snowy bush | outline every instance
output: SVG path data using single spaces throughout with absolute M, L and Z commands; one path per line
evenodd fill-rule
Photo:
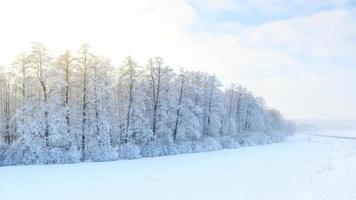
M 201 142 L 199 141 L 195 141 L 197 142 L 193 142 L 192 145 L 192 151 L 195 153 L 206 151 L 203 149 L 203 146 Z
M 242 145 L 240 145 L 238 140 L 232 137 L 226 136 L 224 137 L 218 138 L 219 141 L 222 147 L 222 148 L 226 149 L 224 148 L 237 148 L 241 146 Z
M 150 142 L 147 144 L 142 146 L 141 153 L 142 156 L 145 157 L 152 157 L 170 155 L 174 155 L 179 153 L 172 139 L 172 137 L 168 136 L 164 137 L 162 137 Z
M 155 141 L 151 141 L 146 144 L 142 146 L 141 151 L 141 155 L 144 157 L 152 157 L 161 156 L 165 155 L 163 145 L 160 141 L 156 140 Z
M 48 164 L 49 162 L 48 156 L 48 152 L 42 146 L 43 141 L 40 141 L 35 139 L 31 139 L 24 137 L 23 137 L 10 146 L 10 147 L 5 154 L 4 166 L 5 165 L 20 165 L 41 164 Z
M 165 155 L 165 154 L 164 150 L 163 145 L 159 144 L 155 142 L 152 142 L 148 144 L 143 146 L 141 151 L 141 155 L 144 157 L 152 157 L 161 156 Z
M 109 161 L 116 160 L 120 157 L 118 157 L 118 152 L 113 148 L 106 146 L 98 146 L 98 147 L 88 150 L 86 154 L 86 159 L 89 161 Z
M 8 145 L 7 145 L 0 140 L 0 166 L 4 165 L 4 162 L 3 164 L 5 157 L 5 153 L 8 148 Z
M 119 158 L 122 159 L 134 159 L 139 158 L 141 157 L 140 152 L 141 154 L 141 150 L 139 146 L 138 145 L 130 144 L 123 144 L 119 150 L 118 149 L 119 154 Z
M 179 152 L 176 147 L 176 145 L 172 144 L 165 144 L 167 145 L 163 145 L 162 150 L 163 148 L 164 155 L 174 155 L 179 154 Z
M 173 144 L 162 144 L 158 142 L 152 142 L 148 144 L 143 146 L 141 151 L 141 155 L 144 157 L 152 157 L 170 155 L 174 155 L 179 153 L 179 152 Z
M 178 152 L 182 154 L 185 153 L 190 153 L 194 152 L 194 146 L 193 148 L 194 144 L 193 143 L 189 141 L 184 141 L 186 142 L 182 142 L 178 144 L 176 144 L 176 148 Z
M 287 139 L 285 138 L 291 134 L 289 132 L 279 131 L 273 131 L 267 134 L 271 137 L 270 138 L 269 142 L 272 143 L 276 143 L 283 142 Z
M 51 148 L 48 153 L 49 163 L 52 164 L 62 164 L 75 163 L 80 162 L 81 154 L 81 152 L 76 149 L 72 149 L 66 150 L 59 148 Z
M 261 145 L 270 143 L 271 138 L 267 135 L 259 132 L 248 132 L 243 135 L 241 139 L 243 147 L 244 146 L 248 146 Z
M 223 148 L 219 142 L 219 141 L 212 137 L 205 137 L 207 138 L 203 138 L 203 140 L 201 142 L 201 150 L 204 151 L 214 151 L 219 150 Z

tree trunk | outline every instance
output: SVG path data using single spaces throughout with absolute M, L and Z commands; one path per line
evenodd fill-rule
M 99 102 L 98 102 L 97 85 L 97 67 L 95 64 L 94 69 L 94 102 L 95 118 L 95 123 L 96 131 L 96 135 L 99 135 L 100 134 L 99 119 L 99 113 L 98 106 Z M 99 139 L 99 144 L 101 144 L 101 142 Z
M 48 98 L 47 89 L 44 81 L 40 81 L 40 82 L 42 89 L 44 100 L 44 105 L 45 109 L 44 113 L 45 119 L 45 141 L 46 147 L 49 147 L 49 130 L 48 113 Z
M 132 63 L 129 63 L 129 74 L 130 78 L 129 83 L 129 98 L 127 114 L 126 127 L 126 132 L 127 136 L 128 136 L 130 128 L 131 116 L 131 111 L 134 98 L 133 97 L 133 89 L 134 85 L 133 81 L 133 75 L 134 75 Z
M 24 106 L 25 108 L 26 94 L 26 58 L 24 52 L 22 55 L 22 61 L 21 65 L 22 64 L 21 68 L 22 76 L 22 111 L 21 115 L 22 113 L 21 121 L 22 125 L 25 123 L 24 118 L 25 120 L 24 111 L 25 113 L 25 109 Z M 22 135 L 24 134 L 24 130 L 22 128 Z
M 67 128 L 67 133 L 69 136 L 70 132 L 70 127 L 69 104 L 69 64 L 70 66 L 68 58 L 66 58 L 65 63 L 65 79 L 66 83 L 65 92 L 65 104 L 66 112 L 65 116 Z
M 10 86 L 8 78 L 6 78 L 5 83 L 5 100 L 4 105 L 5 125 L 5 140 L 8 145 L 12 144 L 11 143 L 10 123 Z
M 207 116 L 208 114 L 207 127 L 207 135 L 210 135 L 210 128 L 211 118 L 212 102 L 213 98 L 214 84 L 215 81 L 212 78 L 211 83 L 210 95 L 209 99 L 208 112 Z
M 236 117 L 235 121 L 236 120 L 235 122 L 238 132 L 240 132 L 240 114 L 241 98 L 241 90 L 238 91 L 237 102 L 236 113 Z
M 180 115 L 181 105 L 183 96 L 184 84 L 184 74 L 182 74 L 181 81 L 180 93 L 179 94 L 178 107 L 176 113 L 176 117 L 175 126 L 173 134 L 174 138 L 174 140 L 175 142 L 177 138 L 178 128 L 179 121 Z
M 158 67 L 157 82 L 157 86 L 153 85 L 155 93 L 154 94 L 154 98 L 153 115 L 153 123 L 152 130 L 154 139 L 156 137 L 157 123 L 157 113 L 159 104 L 161 81 L 161 63 L 158 63 Z M 154 83 L 154 73 L 152 70 L 152 77 Z
M 82 126 L 81 145 L 81 151 L 82 155 L 81 156 L 81 160 L 84 161 L 86 156 L 85 157 L 86 143 L 86 134 L 87 116 L 87 103 L 88 105 L 87 98 L 87 83 L 88 79 L 87 65 L 87 47 L 88 46 L 84 45 L 84 49 L 83 56 L 84 54 L 83 67 L 83 94 L 82 113 Z

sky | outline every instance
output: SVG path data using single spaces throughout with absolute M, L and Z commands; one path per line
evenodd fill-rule
M 278 109 L 287 119 L 356 119 L 356 0 L 232 0 L 80 0 L 0 0 L 0 64 L 8 66 L 17 54 L 28 49 L 32 42 L 41 42 L 46 44 L 54 55 L 66 49 L 76 51 L 83 42 L 89 43 L 95 52 L 110 57 L 115 65 L 119 65 L 125 56 L 131 55 L 143 65 L 150 56 L 162 56 L 166 64 L 173 67 L 183 67 L 188 70 L 202 70 L 217 75 L 226 87 L 233 82 L 244 85 L 257 96 L 262 96 L 270 107 Z

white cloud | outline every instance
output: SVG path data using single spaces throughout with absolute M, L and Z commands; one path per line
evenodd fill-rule
M 252 47 L 256 50 L 251 57 L 244 57 L 245 61 L 242 68 L 235 73 L 250 70 L 250 74 L 237 75 L 240 82 L 246 85 L 257 94 L 265 97 L 268 103 L 273 107 L 277 107 L 290 118 L 356 118 L 356 86 L 356 81 L 353 77 L 356 77 L 356 37 L 356 16 L 355 9 L 336 9 L 293 19 L 276 21 L 243 29 L 242 33 L 234 33 L 244 42 L 242 49 L 247 49 Z M 259 60 L 266 68 L 257 65 L 253 58 Z M 241 64 L 242 60 L 237 59 L 239 54 L 236 55 L 235 65 Z M 266 51 L 269 59 L 261 59 L 261 55 L 266 55 Z M 231 67 L 224 70 L 230 72 L 235 68 Z M 264 72 L 270 73 L 263 77 Z
M 267 1 L 263 0 L 255 0 L 243 1 L 237 0 L 233 2 L 238 6 L 243 7 L 244 12 L 249 12 L 252 10 L 259 13 L 264 15 L 277 16 L 283 15 L 288 17 L 295 16 L 299 16 L 315 12 L 326 9 L 330 9 L 339 8 L 344 6 L 353 0 L 314 0 L 310 1 L 306 0 L 271 0 Z
M 214 15 L 225 11 L 239 11 L 240 13 L 242 6 L 237 3 L 236 1 L 232 0 L 190 0 L 188 1 L 196 5 L 199 9 L 200 7 L 200 11 L 205 13 L 208 14 Z
M 343 57 L 350 57 L 350 53 L 356 51 L 356 46 L 349 42 L 355 39 L 356 31 L 356 9 L 336 9 L 338 10 L 326 11 L 309 16 L 288 20 L 277 21 L 265 24 L 257 27 L 253 27 L 249 33 L 250 37 L 248 38 L 252 43 L 260 45 L 283 48 L 291 53 L 301 54 L 306 57 L 320 58 Z

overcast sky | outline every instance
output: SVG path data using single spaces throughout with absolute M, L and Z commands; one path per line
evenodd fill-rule
M 125 1 L 113 0 L 0 0 L 0 64 L 8 65 L 15 55 L 23 50 L 27 50 L 31 42 L 43 42 L 56 54 L 67 48 L 74 51 L 84 42 L 90 43 L 94 51 L 110 57 L 118 65 L 125 56 L 130 55 L 142 63 L 150 56 L 163 56 L 167 65 L 195 70 L 201 70 L 216 74 L 227 85 L 234 82 L 244 85 L 257 96 L 263 96 L 270 107 L 278 108 L 288 119 L 313 119 L 317 118 L 330 119 L 356 119 L 356 1 L 340 0 L 271 0 L 267 1 L 257 0 L 143 0 L 129 0 Z

